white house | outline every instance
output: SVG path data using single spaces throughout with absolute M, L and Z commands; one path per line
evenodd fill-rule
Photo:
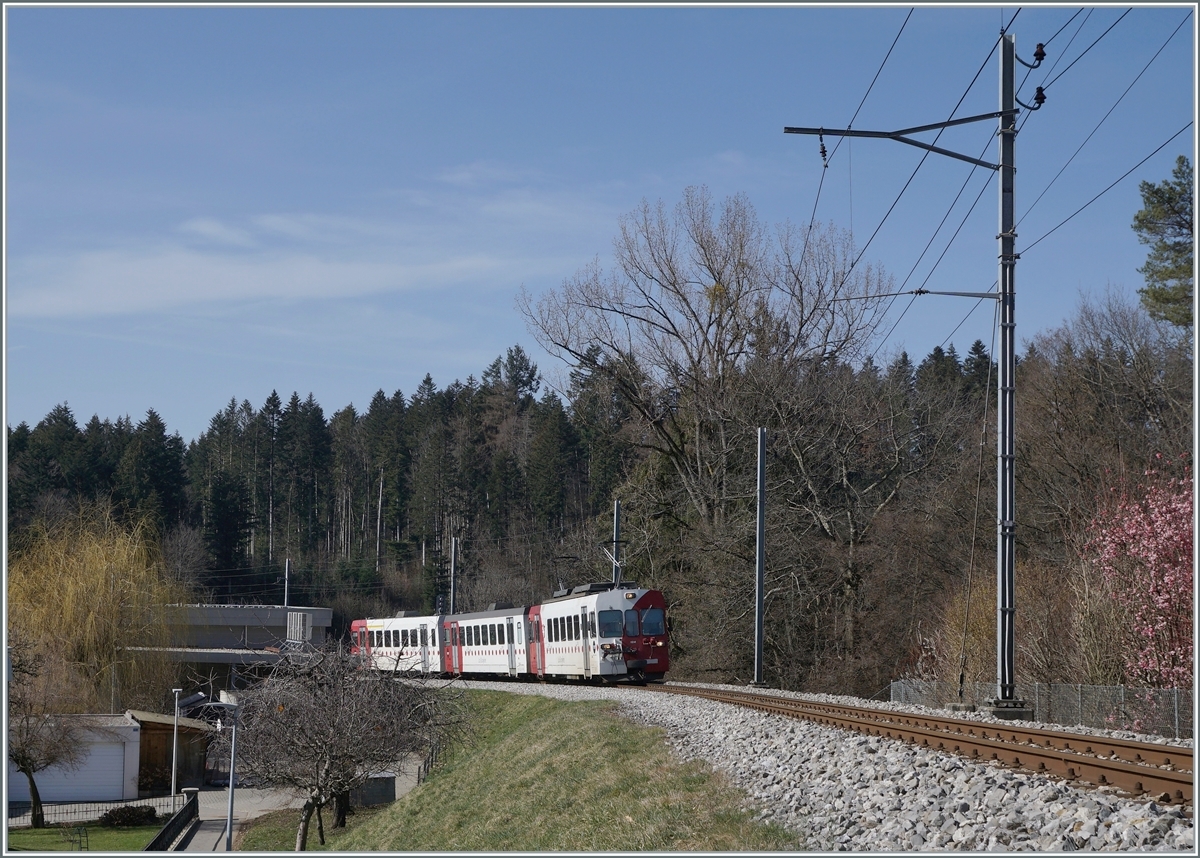
M 35 779 L 41 799 L 45 802 L 74 801 L 102 801 L 136 799 L 138 795 L 140 740 L 140 725 L 130 714 L 57 716 L 69 718 L 87 731 L 88 752 L 81 766 L 75 769 L 52 767 L 35 774 Z M 7 797 L 9 801 L 28 802 L 30 798 L 27 777 L 10 764 L 8 768 Z

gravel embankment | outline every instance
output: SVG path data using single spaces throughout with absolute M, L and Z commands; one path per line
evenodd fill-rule
M 632 690 L 560 685 L 483 684 L 490 688 L 570 699 L 613 699 L 621 702 L 623 714 L 636 722 L 664 727 L 680 758 L 705 760 L 747 793 L 749 805 L 763 818 L 802 833 L 811 849 L 854 851 L 903 850 L 1033 850 L 1042 851 L 1107 850 L 1195 852 L 1191 810 L 1123 797 L 1108 789 L 1077 788 L 1057 779 L 982 763 L 886 739 L 870 737 L 700 699 Z

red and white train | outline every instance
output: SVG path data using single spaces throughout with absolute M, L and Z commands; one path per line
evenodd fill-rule
M 457 676 L 503 676 L 538 679 L 661 681 L 669 667 L 665 602 L 661 591 L 638 588 L 636 584 L 596 583 L 559 591 L 552 598 L 526 608 L 497 604 L 481 612 L 420 616 L 406 612 L 394 617 L 359 619 L 351 622 L 351 651 L 365 656 L 377 670 Z

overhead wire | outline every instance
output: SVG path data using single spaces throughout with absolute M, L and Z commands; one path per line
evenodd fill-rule
M 1022 252 L 1026 253 L 1076 216 L 1131 174 L 1139 167 L 1167 146 L 1177 137 L 1194 124 L 1190 119 L 1183 127 L 1127 171 L 1074 212 L 1025 248 Z
M 1042 86 L 1044 92 L 1046 90 L 1065 74 L 1113 29 L 1133 9 L 1126 9 L 1124 13 L 1115 21 L 1087 48 L 1061 72 L 1050 81 Z
M 1091 138 L 1112 112 L 1116 108 L 1149 67 L 1165 48 L 1190 17 L 1191 13 L 1189 10 L 1188 15 L 1175 29 L 1159 49 L 1138 74 L 1131 83 L 1113 105 L 1088 136 L 1059 172 L 1051 181 L 1025 213 L 1022 217 L 1028 214 L 1037 204 L 1061 174 L 1071 162 L 1083 147 Z M 873 358 L 875 355 L 891 335 L 914 301 L 917 296 L 924 287 L 938 266 L 956 237 L 959 233 L 957 232 L 951 238 L 939 259 L 935 262 L 930 271 L 921 285 L 913 294 L 908 305 L 897 321 L 892 327 L 876 349 L 872 354 Z M 1111 31 L 1130 10 L 1126 10 L 1126 13 L 1123 14 L 1115 21 L 1095 40 L 1065 69 L 1054 78 L 1055 81 L 1062 77 L 1072 66 L 1097 44 Z M 970 317 L 978 308 L 982 304 L 984 299 L 980 299 L 956 326 L 942 343 L 943 347 L 957 331 Z M 1113 187 L 1130 173 L 1127 173 L 1099 194 L 1066 219 L 1069 220 Z M 1080 9 L 1049 38 L 1043 45 L 1047 44 L 1064 31 L 1068 25 L 1078 16 L 1082 9 Z M 987 183 L 985 183 L 975 201 L 960 225 L 959 230 L 961 230 L 962 226 L 966 221 L 982 196 L 983 190 L 987 188 Z M 1086 23 L 1087 16 L 1072 36 L 1071 41 L 1068 42 L 1067 49 L 1069 49 L 1070 45 Z M 1161 146 L 1145 159 L 1128 172 L 1131 172 L 1159 151 L 1163 148 Z M 1049 235 L 1049 232 L 1024 249 L 1026 252 L 1036 244 Z M 932 237 L 930 241 L 926 246 L 916 264 L 919 264 L 920 260 L 928 249 L 934 239 Z M 964 183 L 964 188 L 959 190 L 959 194 L 951 205 L 951 210 L 956 205 L 959 197 L 965 187 L 966 183 Z M 934 234 L 935 238 L 949 214 L 949 211 L 946 217 L 944 217 Z M 1024 127 L 1024 122 L 1027 121 L 1032 114 L 1032 111 L 1026 113 L 1020 127 Z M 1022 81 L 1022 87 L 1028 78 L 1032 69 L 1027 71 L 1025 77 Z M 910 270 L 909 276 L 905 278 L 904 285 L 907 283 L 916 266 L 915 264 L 913 270 Z M 1173 134 L 1172 139 L 1184 130 L 1186 130 L 1186 126 L 1174 135 Z M 1067 222 L 1065 220 L 1053 229 L 1057 229 Z M 892 295 L 894 303 L 894 296 L 905 293 L 899 292 Z M 1053 66 L 1047 74 L 1047 78 L 1053 71 Z M 1169 139 L 1163 146 L 1167 145 L 1170 141 Z M 970 175 L 968 175 L 968 183 L 970 179 Z M 994 290 L 996 284 L 994 282 L 993 287 Z M 1045 84 L 1042 89 L 1049 85 Z M 1089 9 L 1089 18 L 1091 13 Z M 888 311 L 885 308 L 885 313 Z
M 1088 143 L 1103 124 L 1164 50 L 1183 26 L 1190 19 L 1192 14 L 1190 10 L 1185 17 L 1150 59 L 1121 95 L 1113 104 L 1084 140 L 1055 175 L 1017 222 L 1017 226 L 1029 214 L 1084 147 Z
M 1053 228 L 1023 249 L 1022 253 L 1026 253 L 1106 193 L 1126 178 L 1138 168 L 1168 145 L 1177 137 L 1193 124 L 1190 120 L 1186 125 L 1174 134 L 1170 138 L 1141 160 L 1098 194 Z M 941 342 L 943 347 L 953 335 L 979 307 L 985 299 L 980 299 L 972 308 L 946 339 Z M 989 291 L 995 290 L 999 281 L 993 281 Z M 918 293 L 913 294 L 914 301 Z
M 868 240 L 849 267 L 847 273 L 855 268 L 896 207 L 931 152 L 926 150 L 912 173 L 890 206 L 882 219 Z M 967 97 L 985 68 L 990 61 L 1004 34 L 1015 19 L 1021 10 L 1018 9 L 993 45 L 987 56 L 949 116 L 947 122 L 953 117 Z M 934 145 L 944 132 L 946 128 L 941 128 L 934 139 Z
M 851 128 L 880 75 L 905 28 L 915 8 L 910 8 L 901 26 L 853 115 L 847 128 Z M 823 157 L 823 167 L 814 203 L 808 231 L 806 235 L 800 258 L 804 258 L 815 221 L 817 209 L 829 160 L 835 156 L 844 138 L 839 138 L 833 149 L 832 153 L 827 157 Z M 822 142 L 822 151 L 824 147 Z

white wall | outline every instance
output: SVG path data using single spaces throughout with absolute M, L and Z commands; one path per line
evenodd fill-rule
M 118 721 L 118 726 L 106 724 L 102 730 L 88 731 L 89 753 L 79 768 L 71 770 L 53 766 L 34 775 L 42 801 L 96 801 L 137 799 L 138 795 L 140 728 L 132 719 L 106 715 L 107 722 Z M 30 801 L 27 777 L 10 764 L 8 768 L 8 801 Z

